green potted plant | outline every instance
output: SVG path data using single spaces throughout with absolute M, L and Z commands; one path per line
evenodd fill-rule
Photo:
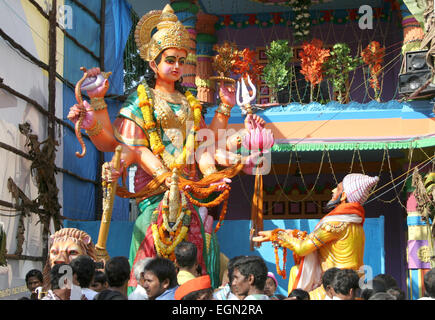
M 268 63 L 263 70 L 263 79 L 271 91 L 271 102 L 278 102 L 278 93 L 284 89 L 286 89 L 291 82 L 293 77 L 292 73 L 289 67 L 289 63 L 293 57 L 293 51 L 288 45 L 288 40 L 276 40 L 271 42 L 269 47 L 267 47 L 265 53 L 268 59 Z
M 325 74 L 328 79 L 331 83 L 334 94 L 334 100 L 336 100 L 340 103 L 347 103 L 349 98 L 349 73 L 362 64 L 362 59 L 359 57 L 352 57 L 350 54 L 350 49 L 348 45 L 344 43 L 336 43 L 333 47 L 329 57 L 324 66 Z

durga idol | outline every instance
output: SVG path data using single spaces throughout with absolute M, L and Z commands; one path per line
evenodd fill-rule
M 189 32 L 178 20 L 171 7 L 167 5 L 163 11 L 155 10 L 144 15 L 138 23 L 135 32 L 135 39 L 142 58 L 147 62 L 149 67 L 145 75 L 145 79 L 127 99 L 114 122 L 110 122 L 104 97 L 109 85 L 108 79 L 103 80 L 97 88 L 87 91 L 90 101 L 72 106 L 68 117 L 74 124 L 84 112 L 82 126 L 98 150 L 110 152 L 121 146 L 121 168 L 115 170 L 113 160 L 103 169 L 112 181 L 124 175 L 129 166 L 136 164 L 138 168 L 134 181 L 135 192 L 130 194 L 125 187 L 118 187 L 116 195 L 136 199 L 140 213 L 134 224 L 129 256 L 131 266 L 145 257 L 161 256 L 174 259 L 174 249 L 183 240 L 193 242 L 198 248 L 198 261 L 204 273 L 210 274 L 214 286 L 219 285 L 219 264 L 220 254 L 215 232 L 219 227 L 220 221 L 213 230 L 213 218 L 206 209 L 223 203 L 220 220 L 224 217 L 227 207 L 231 178 L 256 161 L 252 155 L 244 157 L 230 150 L 237 150 L 243 138 L 240 133 L 224 138 L 224 144 L 219 143 L 219 130 L 226 130 L 231 110 L 235 103 L 235 91 L 232 85 L 228 87 L 221 81 L 219 93 L 221 101 L 210 124 L 206 125 L 201 113 L 201 104 L 191 93 L 182 89 L 181 80 L 189 49 Z M 249 114 L 245 119 L 245 127 L 250 129 L 257 128 L 263 129 L 265 121 L 257 115 Z M 213 132 L 214 141 L 210 140 L 198 144 L 198 132 L 206 129 Z M 99 69 L 95 68 L 88 71 L 88 77 L 98 77 L 101 73 Z M 226 149 L 202 147 L 206 144 L 223 145 Z M 134 287 L 137 281 L 131 273 L 129 287 Z M 225 167 L 219 171 L 216 164 Z

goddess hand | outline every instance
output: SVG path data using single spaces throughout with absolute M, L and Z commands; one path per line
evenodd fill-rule
M 220 83 L 219 96 L 222 102 L 223 103 L 228 105 L 232 107 L 235 105 L 236 101 L 235 94 L 235 90 L 234 86 L 228 87 L 227 88 L 222 80 Z
M 87 93 L 90 98 L 103 98 L 109 88 L 109 82 L 107 79 L 103 79 L 105 80 L 99 85 L 95 88 L 91 90 L 88 90 Z M 96 67 L 98 68 L 93 68 L 87 71 L 88 75 L 87 79 L 85 81 L 89 79 L 90 80 L 95 78 L 96 81 L 97 77 L 101 76 L 101 72 L 100 68 Z
M 94 126 L 96 121 L 94 112 L 92 108 L 87 101 L 83 101 L 83 105 L 76 104 L 70 108 L 70 109 L 69 113 L 67 117 L 69 120 L 75 124 L 78 120 L 80 116 L 81 113 L 84 112 L 84 116 L 82 124 L 82 128 L 86 130 L 90 129 Z
M 217 190 L 217 191 L 221 191 L 228 187 L 226 186 L 232 182 L 232 180 L 228 178 L 224 178 L 219 181 L 215 183 L 210 184 L 210 186 L 218 185 Z
M 112 162 L 108 162 L 104 163 L 102 170 L 102 178 L 106 183 L 116 182 L 119 178 L 123 176 L 124 170 L 124 165 L 125 161 L 121 159 L 120 167 L 118 170 L 114 168 L 114 166 Z
M 259 116 L 255 114 L 247 114 L 244 121 L 245 129 L 250 130 L 252 130 L 258 127 L 260 129 L 265 127 L 266 121 Z

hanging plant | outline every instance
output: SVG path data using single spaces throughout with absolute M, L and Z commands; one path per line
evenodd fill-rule
M 330 51 L 330 56 L 324 65 L 325 74 L 328 79 L 332 84 L 333 92 L 337 94 L 337 101 L 344 104 L 347 100 L 349 94 L 347 85 L 348 87 L 349 72 L 354 71 L 358 66 L 362 64 L 362 59 L 359 57 L 352 57 L 350 54 L 350 49 L 348 45 L 344 43 L 338 43 L 333 46 L 331 53 Z
M 324 71 L 323 67 L 325 62 L 330 55 L 330 49 L 323 49 L 323 42 L 318 39 L 313 39 L 310 43 L 306 42 L 302 45 L 302 50 L 298 53 L 301 60 L 301 74 L 305 75 L 305 80 L 310 83 L 310 101 L 313 102 L 313 97 L 314 87 L 322 81 L 324 77 Z
M 294 41 L 296 43 L 302 42 L 307 40 L 310 34 L 311 19 L 309 9 L 311 6 L 311 0 L 289 0 L 287 5 L 291 6 L 295 14 L 295 18 L 292 22 Z
M 257 52 L 249 49 L 250 48 L 246 48 L 241 51 L 238 51 L 235 56 L 235 60 L 232 71 L 237 74 L 246 79 L 249 74 L 250 79 L 254 85 L 259 85 L 259 76 L 262 72 L 263 66 L 258 63 L 256 57 Z
M 370 77 L 369 80 L 370 86 L 374 91 L 374 100 L 380 101 L 380 80 L 379 80 L 382 69 L 381 63 L 383 63 L 385 55 L 385 48 L 381 47 L 380 43 L 376 41 L 373 41 L 368 44 L 368 46 L 360 53 L 364 63 L 368 65 Z
M 289 67 L 289 63 L 293 57 L 293 51 L 288 45 L 288 40 L 277 40 L 271 42 L 269 47 L 267 47 L 265 53 L 268 59 L 268 64 L 264 67 L 262 75 L 265 82 L 270 89 L 272 93 L 271 98 L 272 102 L 276 102 L 278 99 L 278 92 L 287 87 L 292 81 L 293 75 Z

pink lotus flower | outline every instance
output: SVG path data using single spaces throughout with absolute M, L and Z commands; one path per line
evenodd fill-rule
M 242 143 L 245 149 L 252 150 L 262 152 L 268 151 L 274 144 L 274 139 L 272 131 L 269 129 L 261 128 L 257 127 L 257 128 L 250 130 L 243 138 Z

